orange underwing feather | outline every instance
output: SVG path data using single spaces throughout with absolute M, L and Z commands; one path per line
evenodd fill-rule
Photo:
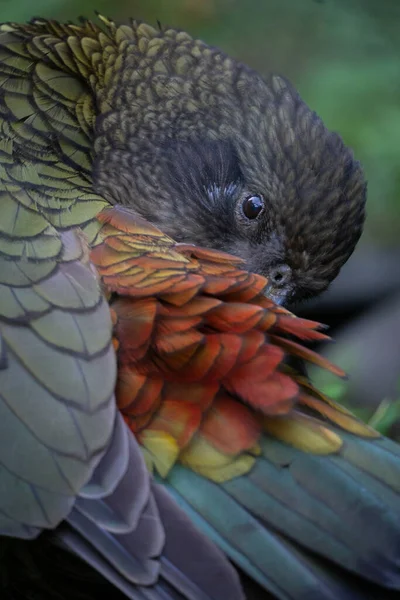
M 221 393 L 216 398 L 206 416 L 201 426 L 201 434 L 207 440 L 217 449 L 222 452 L 229 455 L 233 455 L 240 451 L 246 451 L 253 447 L 256 443 L 260 435 L 262 429 L 261 424 L 257 419 L 255 414 L 247 407 L 239 403 L 226 394 Z M 232 431 L 236 433 L 232 437 Z
M 129 362 L 138 360 L 146 353 L 150 343 L 154 327 L 157 308 L 157 303 L 155 298 L 150 297 L 144 299 L 140 298 L 134 304 L 127 298 L 118 298 L 113 305 L 113 309 L 118 316 L 118 319 L 115 325 L 116 336 L 122 347 L 120 354 L 120 362 L 123 364 Z
M 91 257 L 99 273 L 105 292 L 110 299 L 119 368 L 116 396 L 119 408 L 156 469 L 164 476 L 178 459 L 199 472 L 220 481 L 244 472 L 252 467 L 262 429 L 298 447 L 313 448 L 318 452 L 338 451 L 341 441 L 328 427 L 329 421 L 359 435 L 375 435 L 350 414 L 316 391 L 302 375 L 284 363 L 287 356 L 297 356 L 343 377 L 344 372 L 302 344 L 302 341 L 329 339 L 316 322 L 297 318 L 264 295 L 268 280 L 243 269 L 241 260 L 226 254 L 185 244 L 179 244 L 127 209 L 118 206 L 102 210 L 98 218 L 103 225 Z M 323 421 L 307 416 L 303 410 L 317 413 Z M 309 440 L 303 439 L 309 430 Z
M 151 422 L 146 429 L 148 431 L 160 431 L 169 434 L 176 442 L 179 448 L 185 448 L 201 425 L 202 413 L 201 406 L 196 403 L 188 402 L 181 402 L 173 399 L 165 398 L 161 404 L 157 412 Z
M 298 343 L 288 339 L 273 335 L 272 341 L 294 356 L 296 356 L 316 365 L 331 371 L 334 374 L 340 377 L 344 377 L 346 376 L 344 371 L 317 353 Z
M 118 403 L 121 410 L 132 411 L 136 415 L 144 415 L 149 413 L 160 399 L 164 383 L 161 378 L 150 378 L 146 375 L 143 375 L 129 368 L 120 367 L 117 386 Z
M 313 321 L 296 317 L 283 315 L 279 315 L 279 326 L 285 333 L 295 335 L 300 339 L 313 341 L 317 340 L 321 341 L 331 339 L 327 335 L 315 329 L 322 327 L 318 322 Z

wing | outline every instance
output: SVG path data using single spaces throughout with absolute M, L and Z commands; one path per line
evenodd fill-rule
M 0 534 L 33 539 L 44 529 L 56 530 L 56 537 L 132 598 L 219 598 L 221 588 L 228 589 L 231 598 L 243 598 L 236 574 L 220 551 L 199 533 L 168 495 L 152 483 L 139 446 L 116 411 L 114 396 L 116 369 L 109 309 L 88 253 L 88 246 L 100 227 L 94 216 L 108 203 L 93 192 L 91 178 L 91 132 L 96 114 L 90 86 L 71 59 L 87 44 L 90 48 L 90 28 L 81 48 L 68 51 L 67 31 L 52 23 L 40 30 L 40 26 L 20 28 L 2 25 L 0 36 L 0 411 L 2 417 L 0 459 Z M 174 553 L 176 546 L 186 544 L 190 551 L 180 565 Z M 162 523 L 164 517 L 180 524 L 173 528 Z M 196 570 L 190 564 L 203 565 Z
M 319 393 L 304 376 L 286 364 L 283 356 L 296 356 L 342 374 L 303 345 L 302 340 L 324 339 L 316 323 L 298 319 L 263 296 L 262 291 L 268 281 L 240 269 L 240 260 L 219 253 L 177 243 L 119 206 L 101 212 L 103 242 L 91 252 L 106 289 L 112 294 L 111 307 L 119 366 L 116 391 L 118 407 L 144 449 L 148 465 L 191 519 L 254 579 L 279 598 L 345 598 L 386 597 L 384 590 L 399 589 L 400 477 L 399 446 L 383 438 L 330 399 Z
M 29 224 L 23 210 L 19 213 L 17 205 L 14 216 L 14 225 L 7 238 L 1 237 L 0 270 L 1 366 L 0 370 L 2 449 L 1 459 L 0 530 L 3 534 L 32 537 L 42 528 L 55 527 L 69 512 L 80 490 L 90 477 L 111 439 L 115 417 L 113 392 L 115 376 L 115 360 L 110 338 L 110 319 L 107 305 L 100 291 L 99 282 L 88 260 L 87 246 L 73 231 L 59 235 L 50 225 L 43 223 L 43 231 L 38 233 L 31 244 L 22 237 Z M 9 219 L 5 204 L 0 203 L 0 219 L 3 224 Z M 13 253 L 6 253 L 4 246 L 9 246 Z M 26 244 L 26 251 L 18 248 Z
M 0 243 L 1 394 L 1 410 L 3 418 L 1 488 L 8 492 L 1 494 L 1 532 L 28 537 L 35 536 L 42 527 L 55 527 L 68 513 L 80 489 L 88 480 L 111 440 L 115 417 L 113 397 L 115 369 L 108 309 L 100 289 L 98 278 L 89 262 L 87 243 L 73 226 L 89 227 L 98 211 L 106 202 L 92 193 L 89 173 L 90 139 L 79 125 L 77 106 L 87 95 L 84 85 L 71 76 L 60 73 L 57 90 L 51 84 L 57 73 L 37 57 L 36 45 L 41 43 L 39 37 L 26 41 L 8 26 L 2 26 L 0 37 Z

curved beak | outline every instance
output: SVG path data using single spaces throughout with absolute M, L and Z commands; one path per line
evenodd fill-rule
M 289 290 L 280 288 L 280 289 L 276 287 L 271 284 L 269 284 L 266 288 L 264 292 L 265 296 L 266 296 L 278 305 L 283 305 L 285 304 L 289 294 Z

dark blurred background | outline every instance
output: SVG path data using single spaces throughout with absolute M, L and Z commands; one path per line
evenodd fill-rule
M 322 349 L 351 375 L 348 383 L 339 382 L 316 371 L 312 373 L 314 380 L 333 396 L 348 404 L 386 433 L 400 440 L 400 34 L 400 0 L 60 0 L 0 0 L 1 20 L 25 21 L 34 16 L 73 20 L 79 16 L 94 17 L 95 9 L 119 21 L 131 17 L 182 28 L 249 64 L 261 72 L 276 71 L 289 77 L 312 108 L 317 111 L 329 127 L 340 133 L 364 165 L 369 184 L 368 217 L 366 229 L 359 247 L 329 291 L 317 301 L 294 308 L 297 313 L 321 320 L 330 325 L 337 344 Z

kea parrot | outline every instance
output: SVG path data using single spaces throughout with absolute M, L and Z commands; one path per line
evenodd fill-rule
M 0 26 L 0 593 L 2 599 L 130 598 L 136 600 L 240 600 L 246 597 L 239 574 L 281 600 L 386 599 L 400 590 L 400 446 L 384 438 L 313 387 L 302 365 L 308 361 L 342 376 L 342 372 L 309 348 L 307 343 L 327 339 L 318 323 L 297 318 L 283 305 L 324 291 L 353 251 L 364 226 L 366 186 L 361 167 L 337 134 L 329 132 L 283 77 L 260 78 L 254 71 L 181 31 L 135 22 L 119 25 L 100 15 L 98 23 L 83 21 L 77 25 L 37 19 L 27 24 L 6 23 Z

